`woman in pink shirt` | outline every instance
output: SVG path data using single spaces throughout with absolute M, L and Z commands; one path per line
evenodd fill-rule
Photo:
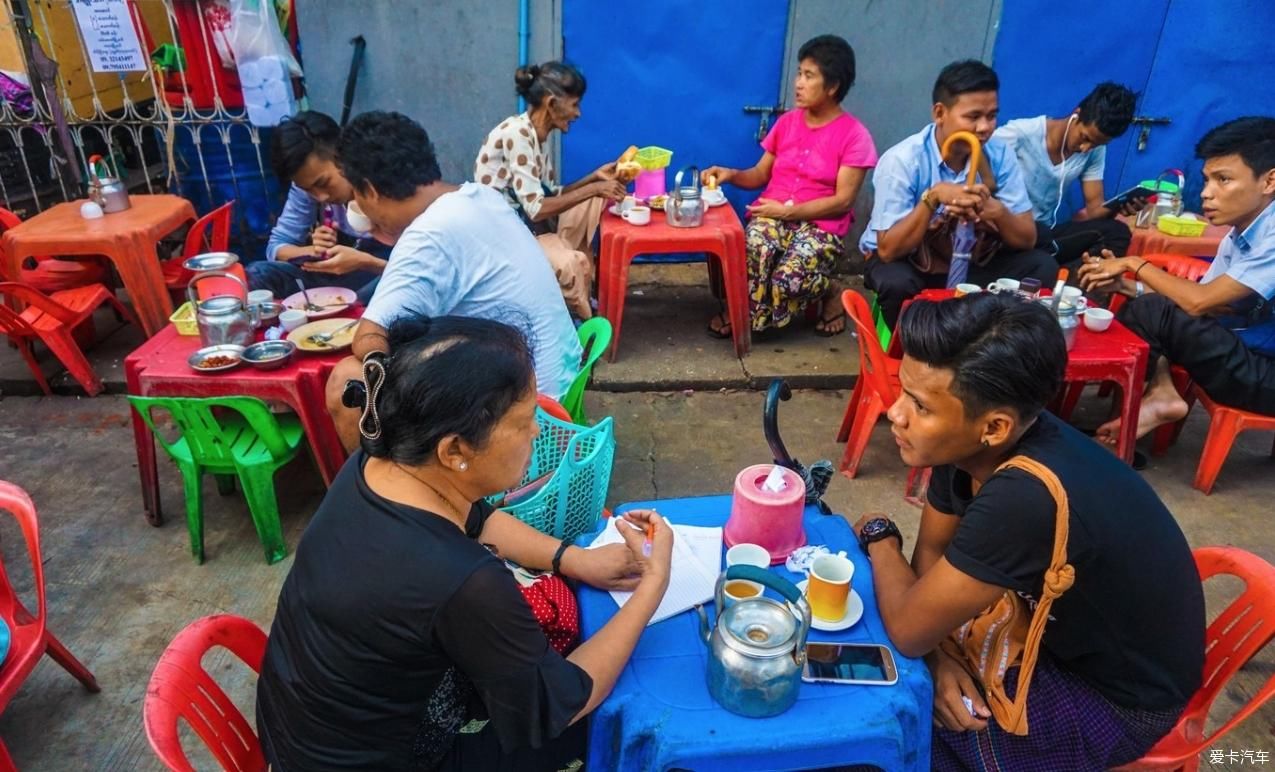
M 852 47 L 839 36 L 825 35 L 811 39 L 801 47 L 794 94 L 796 107 L 779 118 L 761 145 L 765 152 L 756 165 L 745 170 L 712 166 L 702 176 L 711 183 L 728 183 L 747 189 L 765 188 L 759 198 L 748 207 L 749 219 L 746 229 L 749 276 L 751 324 L 753 332 L 785 327 L 811 304 L 825 301 L 816 333 L 823 336 L 837 335 L 845 329 L 845 315 L 836 297 L 839 290 L 831 275 L 853 218 L 852 206 L 868 171 L 878 161 L 875 146 L 866 126 L 840 107 L 855 78 L 855 59 Z M 730 324 L 724 313 L 711 319 L 708 330 L 714 337 L 731 338 Z

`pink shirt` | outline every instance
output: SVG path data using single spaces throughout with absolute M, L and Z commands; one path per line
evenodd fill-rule
M 795 204 L 835 195 L 837 175 L 841 167 L 873 168 L 877 161 L 877 153 L 869 131 L 857 118 L 847 113 L 818 128 L 809 128 L 802 108 L 783 113 L 762 143 L 762 148 L 775 156 L 770 182 L 760 196 L 783 203 L 790 200 Z M 853 219 L 853 211 L 839 218 L 814 221 L 815 225 L 833 235 L 845 236 Z

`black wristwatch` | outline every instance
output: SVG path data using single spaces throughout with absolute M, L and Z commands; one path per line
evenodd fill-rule
M 868 548 L 870 544 L 891 537 L 897 538 L 901 549 L 903 542 L 901 532 L 895 523 L 888 518 L 880 517 L 868 521 L 861 529 L 859 535 L 860 545 L 864 553 L 868 555 Z
M 551 565 L 551 569 L 554 574 L 560 574 L 561 570 L 560 566 L 561 560 L 565 552 L 569 547 L 574 546 L 574 542 L 570 540 L 564 539 L 560 544 L 555 553 L 552 559 Z

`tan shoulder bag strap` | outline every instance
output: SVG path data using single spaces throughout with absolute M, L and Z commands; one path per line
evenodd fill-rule
M 1025 719 L 1027 695 L 1038 656 L 1039 648 L 1052 603 L 1073 585 L 1074 579 L 1074 567 L 1066 562 L 1069 527 L 1069 507 L 1067 495 L 1056 475 L 1046 466 L 1035 460 L 1019 454 L 997 468 L 997 472 L 1009 468 L 1016 468 L 1026 472 L 1039 479 L 1054 498 L 1056 505 L 1054 546 L 1050 565 L 1044 575 L 1042 596 L 1035 609 L 1030 624 L 1023 651 L 1014 703 L 1015 713 L 1021 713 Z

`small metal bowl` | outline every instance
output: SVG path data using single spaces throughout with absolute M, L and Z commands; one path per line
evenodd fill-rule
M 239 345 L 231 344 L 221 344 L 202 348 L 193 353 L 188 359 L 188 365 L 197 372 L 204 373 L 211 373 L 224 371 L 232 369 L 242 364 L 245 348 Z M 210 366 L 204 366 L 215 358 L 223 358 L 233 360 Z
M 273 301 L 256 304 L 258 324 L 259 327 L 270 327 L 275 325 L 280 315 L 286 309 L 281 302 Z
M 271 370 L 283 367 L 290 361 L 296 349 L 295 343 L 285 340 L 276 340 L 274 341 L 264 341 L 250 345 L 243 352 L 242 359 L 259 370 Z
M 185 260 L 182 265 L 185 269 L 196 272 L 217 271 L 224 271 L 240 261 L 236 254 L 228 252 L 211 252 L 199 254 Z

